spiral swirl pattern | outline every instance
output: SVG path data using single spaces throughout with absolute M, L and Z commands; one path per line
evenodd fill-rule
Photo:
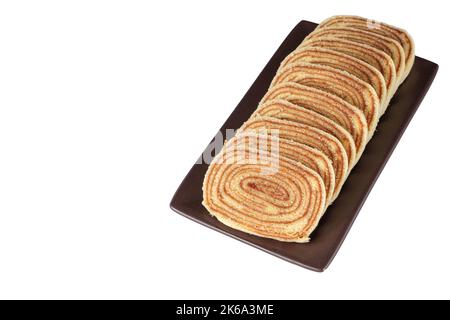
M 232 148 L 234 152 L 228 152 L 230 144 L 226 144 L 220 153 L 209 167 L 203 184 L 204 199 L 203 204 L 218 220 L 231 227 L 251 234 L 283 241 L 300 242 L 309 242 L 309 236 L 318 223 L 325 209 L 326 203 L 326 189 L 321 177 L 311 169 L 296 161 L 280 156 L 277 173 L 270 175 L 261 174 L 268 165 L 263 163 L 254 163 L 253 159 L 259 159 L 263 154 L 259 150 Z M 236 155 L 241 159 L 239 163 L 235 162 Z M 224 161 L 216 161 L 220 158 Z
M 295 63 L 287 65 L 279 70 L 272 82 L 272 86 L 284 82 L 294 82 L 325 91 L 338 96 L 353 105 L 359 108 L 364 114 L 369 127 L 369 133 L 373 133 L 377 124 L 380 110 L 380 104 L 378 96 L 372 87 L 368 84 L 346 72 L 343 72 L 333 68 L 324 66 L 305 63 Z
M 362 17 L 354 16 L 334 16 L 327 19 L 318 26 L 318 29 L 326 27 L 337 26 L 343 26 L 362 29 L 363 30 L 390 38 L 399 42 L 404 50 L 405 56 L 405 68 L 402 77 L 402 81 L 407 77 L 414 63 L 415 57 L 415 45 L 412 38 L 408 32 L 400 28 L 381 22 L 376 22 Z
M 398 41 L 385 36 L 356 28 L 341 26 L 331 26 L 317 29 L 306 38 L 311 39 L 325 37 L 334 37 L 369 45 L 384 52 L 390 56 L 394 63 L 396 71 L 396 75 L 399 82 L 405 68 L 405 54 L 401 45 Z
M 326 209 L 338 196 L 348 175 L 363 153 L 367 143 L 375 132 L 379 119 L 385 111 L 393 94 L 410 71 L 414 60 L 414 44 L 407 31 L 381 23 L 373 24 L 370 20 L 353 16 L 336 16 L 322 22 L 296 49 L 283 60 L 265 95 L 257 105 L 247 105 L 249 111 L 254 111 L 248 120 L 241 125 L 234 137 L 225 142 L 209 166 L 203 181 L 203 204 L 209 213 L 227 226 L 253 235 L 289 242 L 308 242 Z
M 397 81 L 397 77 L 394 63 L 390 56 L 384 52 L 378 49 L 365 44 L 334 37 L 322 37 L 320 38 L 315 38 L 302 42 L 301 47 L 323 47 L 349 55 L 363 61 L 376 68 L 383 76 L 385 80 L 387 91 L 387 98 L 390 99 L 393 95 L 398 86 Z
M 382 105 L 388 104 L 387 97 L 387 90 L 385 81 L 383 76 L 377 69 L 363 61 L 343 53 L 324 48 L 316 47 L 300 47 L 285 58 L 282 63 L 281 67 L 291 63 L 300 62 L 304 62 L 329 66 L 349 73 L 355 76 L 361 80 L 370 84 L 376 92 Z
M 344 128 L 351 134 L 356 148 L 356 161 L 359 159 L 364 149 L 368 136 L 368 127 L 366 119 L 362 111 L 340 98 L 321 90 L 291 82 L 284 82 L 271 87 L 261 101 L 260 106 L 270 100 L 280 99 L 288 101 L 296 105 L 313 111 L 328 118 Z
M 239 132 L 249 130 L 257 130 L 266 129 L 270 131 L 278 131 L 279 137 L 285 139 L 294 141 L 300 143 L 305 144 L 322 152 L 331 160 L 335 175 L 335 187 L 332 199 L 334 200 L 338 195 L 348 173 L 348 159 L 345 149 L 338 139 L 331 135 L 319 129 L 306 125 L 290 121 L 282 120 L 270 117 L 253 117 L 243 124 Z
M 337 138 L 343 146 L 346 152 L 348 160 L 348 167 L 351 168 L 355 164 L 356 150 L 355 144 L 351 134 L 341 126 L 333 121 L 315 112 L 293 104 L 285 100 L 279 99 L 268 101 L 258 107 L 253 116 L 268 116 L 279 119 L 291 121 L 311 126 L 320 129 Z

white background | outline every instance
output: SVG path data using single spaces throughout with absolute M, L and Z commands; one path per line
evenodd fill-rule
M 222 3 L 207 1 L 7 1 L 0 3 L 0 298 L 293 298 L 450 298 L 450 281 L 448 185 L 449 79 L 448 11 L 444 1 L 297 1 L 227 1 Z M 305 270 L 187 220 L 169 210 L 169 202 L 178 185 L 198 156 L 231 112 L 290 30 L 302 19 L 318 22 L 334 14 L 356 14 L 384 21 L 406 28 L 415 38 L 417 55 L 439 63 L 440 70 L 434 83 L 366 202 L 350 234 L 328 270 L 321 274 Z

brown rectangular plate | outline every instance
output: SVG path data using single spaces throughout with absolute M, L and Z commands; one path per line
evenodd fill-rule
M 361 158 L 350 174 L 338 198 L 327 210 L 311 237 L 311 242 L 307 244 L 287 243 L 255 236 L 229 228 L 210 215 L 202 205 L 202 183 L 208 164 L 197 164 L 193 166 L 177 190 L 170 205 L 173 210 L 186 217 L 213 229 L 288 261 L 315 271 L 324 271 L 331 262 L 346 236 L 371 189 L 429 88 L 438 70 L 438 65 L 417 56 L 410 74 L 390 102 L 390 106 L 380 121 L 376 133 L 367 146 Z M 220 130 L 224 135 L 226 128 L 237 129 L 246 121 L 256 108 L 260 100 L 266 92 L 282 60 L 299 45 L 308 34 L 316 28 L 317 24 L 302 20 L 291 32 L 283 42 L 235 109 Z

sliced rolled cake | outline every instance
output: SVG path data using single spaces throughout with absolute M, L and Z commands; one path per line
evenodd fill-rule
M 376 92 L 380 100 L 380 105 L 388 104 L 387 97 L 387 90 L 385 81 L 383 76 L 376 68 L 361 60 L 341 52 L 319 47 L 300 47 L 287 56 L 280 65 L 281 68 L 288 64 L 298 62 L 303 62 L 324 65 L 345 71 L 370 84 Z
M 324 21 L 292 52 L 283 60 L 266 93 L 249 119 L 240 127 L 235 136 L 226 143 L 209 166 L 203 181 L 203 204 L 210 214 L 229 227 L 251 234 L 276 240 L 301 243 L 308 242 L 326 209 L 338 196 L 351 170 L 361 156 L 367 143 L 374 133 L 380 117 L 385 111 L 392 96 L 410 71 L 414 62 L 414 43 L 407 31 L 385 24 L 354 16 L 334 16 Z
M 408 32 L 400 28 L 384 23 L 361 17 L 348 15 L 343 15 L 339 16 L 334 16 L 323 21 L 318 27 L 319 28 L 334 26 L 345 26 L 362 29 L 373 33 L 382 35 L 398 41 L 401 45 L 405 54 L 405 69 L 402 77 L 402 81 L 407 77 L 414 63 L 415 57 L 415 45 L 412 38 Z
M 305 243 L 309 241 L 309 236 L 315 228 L 324 212 L 326 205 L 326 191 L 324 183 L 319 174 L 301 163 L 282 156 L 279 157 L 278 169 L 271 174 L 264 174 L 272 165 L 258 160 L 266 158 L 264 152 L 254 149 L 229 147 L 233 145 L 231 139 L 210 165 L 205 177 L 203 187 L 203 204 L 211 214 L 224 224 L 235 229 L 255 235 L 284 241 Z
M 331 160 L 322 152 L 307 145 L 278 137 L 274 140 L 269 139 L 268 131 L 264 129 L 262 130 L 248 130 L 239 132 L 232 141 L 235 147 L 246 148 L 261 150 L 269 155 L 270 159 L 274 160 L 277 154 L 301 163 L 314 171 L 320 175 L 324 183 L 327 195 L 327 205 L 331 202 L 334 193 L 335 181 L 335 176 L 333 166 Z
M 333 37 L 322 37 L 320 38 L 315 38 L 305 41 L 303 41 L 300 47 L 319 47 L 341 52 L 361 60 L 375 67 L 384 77 L 387 90 L 387 100 L 390 100 L 397 88 L 397 82 L 395 66 L 391 57 L 384 52 L 375 48 L 361 43 Z M 382 107 L 381 114 L 383 114 L 388 105 L 384 104 Z
M 397 83 L 400 84 L 405 68 L 405 54 L 401 45 L 398 41 L 382 35 L 357 28 L 342 26 L 332 26 L 330 27 L 326 27 L 318 28 L 308 36 L 305 40 L 321 38 L 322 37 L 333 37 L 361 43 L 371 46 L 384 52 L 389 55 L 392 59 L 396 68 Z
M 267 116 L 279 119 L 292 121 L 298 123 L 305 124 L 322 130 L 337 138 L 344 147 L 347 154 L 349 168 L 353 167 L 355 163 L 356 153 L 356 149 L 354 141 L 350 133 L 337 123 L 316 112 L 291 103 L 288 100 L 276 99 L 274 100 L 270 100 L 259 106 L 253 116 Z
M 289 64 L 279 70 L 273 80 L 271 86 L 285 82 L 293 82 L 316 88 L 338 96 L 363 111 L 368 124 L 370 138 L 374 131 L 379 120 L 380 104 L 379 99 L 374 89 L 367 83 L 346 72 L 330 67 L 300 62 Z
M 338 139 L 324 131 L 311 126 L 270 117 L 253 117 L 243 124 L 239 131 L 258 130 L 268 130 L 269 132 L 275 130 L 278 132 L 280 138 L 290 140 L 307 145 L 324 153 L 332 162 L 335 175 L 335 186 L 332 200 L 336 198 L 340 191 L 349 171 L 347 155 L 345 149 Z
M 272 86 L 259 103 L 262 105 L 267 101 L 275 99 L 281 99 L 286 100 L 296 105 L 316 112 L 335 122 L 347 130 L 351 135 L 355 144 L 356 150 L 356 161 L 361 156 L 368 138 L 368 127 L 366 119 L 362 111 L 337 96 L 324 91 L 292 82 L 285 82 Z

